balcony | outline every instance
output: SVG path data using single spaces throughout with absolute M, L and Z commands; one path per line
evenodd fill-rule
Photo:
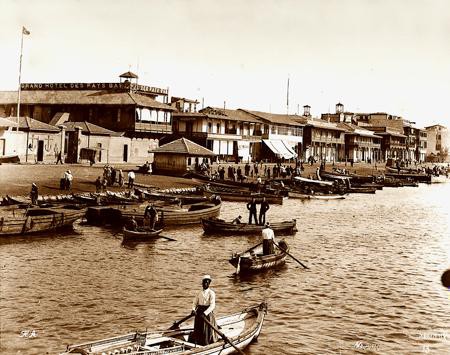
M 172 132 L 172 125 L 168 123 L 163 123 L 159 124 L 155 123 L 139 122 L 135 122 L 135 131 L 139 131 L 157 133 L 171 134 Z

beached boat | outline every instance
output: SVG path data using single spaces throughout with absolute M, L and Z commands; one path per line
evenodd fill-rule
M 232 346 L 220 336 L 217 342 L 204 346 L 195 344 L 188 341 L 190 335 L 193 331 L 192 323 L 174 330 L 137 332 L 91 342 L 67 346 L 67 350 L 59 355 L 78 354 L 88 355 L 101 354 L 119 354 L 152 355 L 162 355 L 166 354 L 177 355 L 199 354 L 204 355 L 224 355 L 231 354 L 235 352 L 234 346 L 241 350 L 245 348 L 260 335 L 268 305 L 264 302 L 257 305 L 246 308 L 236 313 L 226 316 L 217 318 L 216 321 L 221 333 L 234 345 Z
M 298 176 L 294 177 L 294 180 L 300 183 L 315 185 L 325 187 L 330 187 L 330 188 L 334 186 L 334 183 L 330 181 L 316 180 L 306 178 Z
M 266 226 L 261 225 L 249 224 L 246 223 L 234 224 L 231 222 L 227 222 L 223 220 L 214 218 L 210 218 L 208 219 L 202 219 L 202 226 L 204 230 L 205 234 L 231 234 L 235 235 L 244 234 L 260 234 L 265 227 Z M 287 235 L 295 234 L 297 231 L 296 224 L 296 220 L 294 219 L 290 221 L 276 222 L 270 223 L 270 228 L 278 235 L 282 234 Z
M 125 227 L 123 229 L 123 241 L 138 241 L 156 239 L 163 230 L 162 228 L 158 228 L 154 230 L 153 229 L 145 228 L 140 228 L 139 227 L 137 231 L 134 231 L 130 230 Z
M 12 210 L 8 213 L 3 213 L 0 216 L 0 236 L 18 235 L 49 231 L 64 227 L 71 226 L 74 221 L 84 216 L 86 209 L 83 207 L 72 205 L 67 206 L 47 208 L 38 208 L 18 209 Z
M 223 201 L 240 202 L 250 202 L 252 198 L 255 198 L 257 203 L 261 203 L 264 196 L 269 204 L 278 204 L 282 205 L 285 197 L 280 195 L 275 195 L 263 193 L 259 193 L 247 191 L 237 190 L 231 191 L 227 189 L 219 189 L 215 187 L 205 186 L 204 192 L 206 196 L 210 197 L 214 195 L 219 195 Z
M 161 206 L 163 207 L 155 206 L 158 212 L 159 219 L 163 218 L 165 225 L 179 225 L 200 224 L 202 218 L 218 217 L 220 214 L 221 202 L 213 203 L 208 202 L 208 203 L 203 202 L 189 205 L 182 205 L 181 207 L 175 206 Z M 145 205 L 144 205 L 134 207 L 128 206 L 116 209 L 121 212 L 122 219 L 128 219 L 134 216 L 138 222 L 142 222 L 144 217 Z
M 335 194 L 309 194 L 298 192 L 293 191 L 289 191 L 289 198 L 298 199 L 311 199 L 328 200 L 345 199 L 345 195 Z
M 263 247 L 262 243 L 255 246 L 242 253 L 234 253 L 229 261 L 239 272 L 252 272 L 264 270 L 277 267 L 283 265 L 289 251 L 289 247 L 285 241 L 281 240 L 278 244 L 284 251 L 280 250 L 279 248 L 275 247 L 275 253 L 268 255 L 263 255 Z

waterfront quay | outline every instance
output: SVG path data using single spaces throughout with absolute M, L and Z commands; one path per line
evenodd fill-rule
M 298 233 L 283 238 L 289 245 L 291 254 L 307 265 L 307 270 L 289 257 L 283 267 L 252 275 L 238 274 L 228 261 L 233 253 L 245 250 L 261 241 L 261 235 L 205 235 L 200 225 L 166 228 L 162 234 L 174 240 L 161 239 L 140 243 L 123 243 L 121 230 L 89 225 L 80 220 L 74 223 L 73 229 L 30 236 L 0 237 L 2 323 L 0 352 L 15 354 L 56 354 L 64 351 L 67 345 L 148 329 L 165 329 L 191 312 L 192 298 L 199 288 L 202 275 L 210 274 L 213 280 L 211 286 L 216 293 L 216 314 L 220 316 L 266 300 L 268 311 L 259 339 L 244 350 L 246 354 L 352 354 L 357 353 L 402 354 L 422 353 L 445 354 L 449 348 L 450 320 L 449 291 L 440 284 L 441 273 L 450 265 L 450 217 L 447 204 L 450 188 L 448 184 L 421 184 L 417 187 L 385 188 L 373 194 L 352 194 L 341 200 L 285 200 L 282 205 L 271 205 L 267 215 L 269 222 L 296 218 Z M 70 169 L 74 176 L 73 192 L 95 192 L 94 179 L 103 173 L 103 166 L 73 165 L 22 165 L 2 164 L 0 168 L 0 195 L 28 195 L 32 181 L 38 185 L 43 194 L 59 194 L 59 180 L 65 170 Z M 163 188 L 184 188 L 197 185 L 192 179 L 136 174 L 136 183 Z M 241 202 L 223 202 L 220 217 L 228 222 L 238 215 L 247 216 L 246 204 Z M 348 164 L 347 168 L 358 173 L 383 170 L 373 165 Z M 304 175 L 314 174 L 319 165 L 305 165 Z M 137 166 L 116 166 L 126 171 Z M 113 191 L 125 190 L 115 185 Z

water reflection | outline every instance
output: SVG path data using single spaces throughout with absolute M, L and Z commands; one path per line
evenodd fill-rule
M 430 353 L 443 354 L 448 352 L 449 340 L 432 334 L 450 334 L 450 310 L 449 291 L 440 284 L 442 273 L 450 264 L 449 210 L 447 206 L 450 189 L 447 185 L 436 186 L 421 185 L 417 188 L 385 189 L 373 195 L 351 195 L 345 200 L 326 201 L 312 200 L 288 200 L 281 206 L 272 205 L 267 215 L 271 221 L 296 218 L 299 232 L 294 236 L 285 237 L 291 253 L 311 269 L 305 270 L 289 257 L 283 267 L 261 273 L 235 275 L 235 269 L 228 261 L 233 252 L 243 251 L 260 242 L 261 236 L 205 236 L 200 226 L 165 230 L 163 234 L 177 241 L 159 239 L 143 243 L 122 243 L 121 231 L 76 223 L 72 232 L 34 238 L 0 238 L 2 330 L 1 353 L 56 353 L 64 349 L 66 344 L 101 338 L 138 329 L 167 327 L 190 312 L 192 297 L 200 285 L 201 274 L 212 274 L 213 280 L 211 286 L 217 293 L 217 314 L 225 314 L 266 299 L 270 307 L 260 339 L 246 350 L 246 354 L 298 354 L 333 353 L 352 354 L 356 352 L 389 354 L 422 352 L 423 346 L 428 346 Z M 238 215 L 247 216 L 245 204 L 224 203 L 221 218 L 231 220 Z M 37 336 L 31 339 L 20 336 L 22 330 L 36 330 Z

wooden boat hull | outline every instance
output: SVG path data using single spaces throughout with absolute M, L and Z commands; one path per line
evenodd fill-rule
M 287 253 L 275 248 L 276 252 L 275 254 L 267 255 L 262 255 L 262 244 L 259 244 L 248 251 L 241 253 L 233 255 L 229 262 L 237 269 L 239 264 L 240 273 L 249 273 L 256 272 L 278 267 L 284 265 L 287 255 Z M 289 247 L 285 241 L 281 241 L 279 245 L 281 244 L 286 246 L 285 249 L 289 253 Z
M 257 203 L 261 203 L 263 197 L 265 197 L 269 204 L 278 204 L 282 205 L 285 197 L 281 196 L 277 196 L 265 194 L 255 193 L 240 191 L 231 192 L 212 189 L 205 189 L 205 195 L 209 197 L 216 195 L 220 196 L 221 200 L 225 201 L 236 202 L 249 202 L 253 198 L 255 198 Z
M 123 230 L 123 241 L 135 241 L 150 240 L 158 238 L 159 234 L 164 230 L 161 228 L 155 230 L 133 231 L 132 231 L 125 228 Z
M 22 210 L 22 215 L 19 215 L 20 211 L 15 212 L 16 216 L 9 214 L 4 216 L 0 216 L 0 236 L 20 235 L 27 234 L 50 231 L 65 227 L 70 226 L 78 219 L 84 217 L 85 213 L 85 208 L 69 208 L 69 206 L 65 208 L 43 208 L 45 209 L 35 208 L 26 210 Z
M 390 173 L 386 172 L 385 175 L 386 177 L 390 177 L 398 179 L 402 179 L 404 180 L 406 179 L 421 182 L 430 183 L 431 181 L 431 177 L 430 175 L 420 174 L 410 174 L 404 173 L 406 174 L 399 173 L 401 174 L 395 173 Z
M 333 194 L 307 194 L 296 192 L 290 191 L 289 194 L 289 198 L 298 199 L 313 199 L 326 200 L 330 200 L 345 199 L 345 195 Z
M 193 329 L 192 324 L 189 324 L 184 327 L 173 330 L 150 332 L 135 332 L 119 336 L 96 341 L 68 346 L 65 352 L 59 355 L 78 354 L 88 355 L 101 354 L 120 354 L 127 353 L 143 355 L 162 355 L 166 354 L 177 355 L 186 355 L 190 354 L 203 355 L 222 355 L 231 354 L 235 352 L 234 348 L 219 337 L 218 341 L 212 344 L 205 346 L 196 345 L 188 341 L 189 337 Z M 216 318 L 217 323 L 221 331 L 235 346 L 241 350 L 245 348 L 260 335 L 267 310 L 267 304 L 263 302 L 258 305 L 246 308 L 239 312 L 223 317 Z
M 235 224 L 217 219 L 202 219 L 202 226 L 204 230 L 205 234 L 225 234 L 229 235 L 256 234 L 260 234 L 265 227 L 261 225 L 250 224 L 244 223 L 239 224 Z M 271 223 L 270 226 L 274 231 L 277 235 L 283 234 L 284 235 L 291 235 L 297 232 L 296 224 L 296 220 L 275 223 Z
M 198 204 L 189 205 L 189 208 L 184 208 L 156 207 L 159 216 L 159 220 L 163 221 L 164 225 L 184 225 L 197 224 L 201 223 L 202 218 L 218 217 L 220 214 L 221 204 L 205 203 L 200 203 Z M 145 206 L 140 206 L 135 208 L 119 209 L 121 212 L 122 218 L 131 218 L 133 215 L 139 223 L 144 219 Z

